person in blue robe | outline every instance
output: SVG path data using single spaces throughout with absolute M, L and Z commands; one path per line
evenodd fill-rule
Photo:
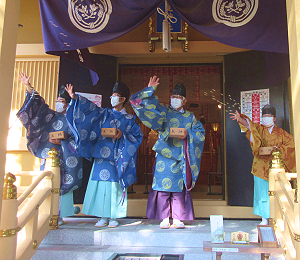
M 27 149 L 35 156 L 42 159 L 46 159 L 48 156 L 48 151 L 53 148 L 56 148 L 59 152 L 60 163 L 61 181 L 60 212 L 59 214 L 61 218 L 74 215 L 74 208 L 73 191 L 79 188 L 82 184 L 83 171 L 82 168 L 82 158 L 76 154 L 74 136 L 68 125 L 65 114 L 67 106 L 71 99 L 67 92 L 65 90 L 65 86 L 62 86 L 56 102 L 56 111 L 50 109 L 43 98 L 33 88 L 30 83 L 30 75 L 28 78 L 25 72 L 20 72 L 20 80 L 25 86 L 27 90 L 24 103 L 19 111 L 18 110 L 17 116 L 27 130 L 26 136 L 27 140 Z M 49 138 L 49 132 L 65 131 L 66 135 L 66 139 L 53 139 Z M 40 170 L 44 170 L 42 166 Z
M 190 190 L 194 187 L 199 174 L 201 158 L 205 139 L 205 130 L 201 122 L 199 122 L 191 112 L 183 109 L 183 107 L 187 101 L 186 96 L 186 90 L 183 84 L 177 84 L 174 88 L 172 93 L 170 106 L 160 104 L 154 93 L 159 83 L 159 79 L 155 76 L 150 78 L 148 86 L 144 89 L 131 96 L 130 101 L 135 112 L 144 125 L 159 132 L 159 137 L 152 149 L 156 152 L 156 157 L 152 188 L 149 194 L 147 209 L 147 217 L 150 219 L 161 219 L 160 228 L 170 228 L 169 218 L 172 210 L 173 226 L 177 228 L 184 228 L 185 226 L 182 220 L 194 220 L 194 212 Z M 184 134 L 179 137 L 170 137 L 170 132 L 177 128 Z
M 123 82 L 117 82 L 114 86 L 111 98 L 111 104 L 113 108 L 102 108 L 97 106 L 84 97 L 76 95 L 73 91 L 73 86 L 69 84 L 66 88 L 72 99 L 72 101 L 67 111 L 67 119 L 76 137 L 76 144 L 78 153 L 83 157 L 94 159 L 93 165 L 83 204 L 82 212 L 87 215 L 91 215 L 101 217 L 95 226 L 102 227 L 108 224 L 108 227 L 116 227 L 118 224 L 117 218 L 122 218 L 127 216 L 127 187 L 133 184 L 136 180 L 136 167 L 137 151 L 143 139 L 143 135 L 138 124 L 135 120 L 135 116 L 128 114 L 123 105 L 129 100 L 130 90 Z M 117 133 L 110 137 L 102 135 L 101 131 L 107 129 L 116 129 Z

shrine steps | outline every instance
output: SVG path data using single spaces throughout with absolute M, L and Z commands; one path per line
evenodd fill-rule
M 210 241 L 210 222 L 206 219 L 186 222 L 186 229 L 176 229 L 172 227 L 169 229 L 159 229 L 159 221 L 143 219 L 119 219 L 120 225 L 116 228 L 110 228 L 106 227 L 100 228 L 93 227 L 97 220 L 94 218 L 65 218 L 65 224 L 61 226 L 56 230 L 50 231 L 46 237 L 42 242 L 32 260 L 67 260 L 71 259 L 90 260 L 100 260 L 113 259 L 113 254 L 124 254 L 128 253 L 137 254 L 156 254 L 160 255 L 165 254 L 184 255 L 184 260 L 207 260 L 216 259 L 215 253 L 207 252 L 203 252 L 203 241 Z M 249 233 L 251 241 L 257 241 L 257 233 L 256 226 L 260 222 L 255 220 L 224 220 L 225 240 L 229 241 L 231 232 L 242 230 Z M 259 255 L 250 254 L 224 253 L 221 260 L 251 260 L 261 259 Z M 285 259 L 280 256 L 271 256 L 271 260 L 280 259 Z

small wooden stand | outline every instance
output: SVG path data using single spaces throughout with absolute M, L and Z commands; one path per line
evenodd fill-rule
M 261 247 L 276 248 L 280 247 L 279 246 L 276 238 L 275 232 L 272 226 L 268 225 L 259 225 L 257 226 L 258 232 L 258 242 L 260 243 Z
M 217 260 L 221 260 L 221 257 L 223 253 L 242 253 L 261 254 L 261 259 L 264 260 L 268 260 L 270 256 L 270 254 L 284 254 L 284 250 L 280 247 L 276 248 L 263 247 L 262 248 L 260 243 L 257 243 L 251 242 L 248 244 L 242 245 L 244 244 L 231 244 L 231 242 L 226 242 L 222 244 L 214 244 L 209 241 L 204 241 L 203 244 L 203 251 L 210 252 L 216 252 L 216 258 Z

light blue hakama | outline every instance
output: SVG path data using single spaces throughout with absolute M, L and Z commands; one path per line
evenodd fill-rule
M 82 213 L 99 217 L 116 218 L 123 218 L 127 216 L 127 188 L 125 191 L 125 198 L 123 203 L 120 203 L 123 193 L 120 186 L 118 182 L 100 181 L 92 180 L 92 175 L 91 173 L 86 192 L 82 209 Z
M 67 193 L 63 195 L 60 196 L 60 212 L 59 214 L 61 218 L 64 217 L 73 216 L 74 214 L 74 205 L 73 194 L 73 190 L 72 190 Z
M 263 218 L 270 218 L 270 205 L 268 192 L 269 190 L 269 181 L 261 179 L 261 178 L 254 176 L 254 190 L 253 209 L 253 214 L 260 216 Z

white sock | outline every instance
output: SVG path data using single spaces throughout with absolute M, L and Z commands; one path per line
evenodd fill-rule
M 104 221 L 107 223 L 107 218 L 103 217 L 100 219 Z

